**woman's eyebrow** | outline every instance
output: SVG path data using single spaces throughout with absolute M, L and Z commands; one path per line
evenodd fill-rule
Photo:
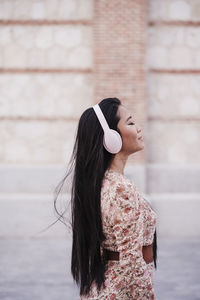
M 126 121 L 126 122 L 131 118 L 133 117 L 131 116 L 129 116 Z

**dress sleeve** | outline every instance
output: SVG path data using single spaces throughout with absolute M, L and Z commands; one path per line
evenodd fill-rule
M 134 299 L 141 300 L 147 299 L 150 300 L 155 300 L 152 278 L 151 279 L 149 267 L 143 258 L 142 250 L 143 242 L 144 219 L 143 208 L 143 204 L 137 196 L 136 190 L 134 190 L 134 187 L 131 188 L 122 182 L 117 184 L 117 185 L 114 197 L 113 231 L 115 235 L 116 242 L 117 248 L 120 253 L 120 266 L 128 272 L 126 277 L 127 283 L 131 288 Z
M 157 216 L 156 213 L 152 210 L 151 206 L 143 196 L 144 208 L 144 221 L 145 225 L 143 241 L 143 245 L 146 246 L 150 245 L 153 243 L 154 239 L 154 232 L 155 234 Z

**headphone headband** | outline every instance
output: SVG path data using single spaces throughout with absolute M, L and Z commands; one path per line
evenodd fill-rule
M 93 106 L 93 110 L 94 109 L 97 116 L 102 127 L 105 133 L 106 130 L 109 130 L 109 127 L 107 122 L 103 114 L 101 109 L 100 108 L 98 104 L 97 104 Z

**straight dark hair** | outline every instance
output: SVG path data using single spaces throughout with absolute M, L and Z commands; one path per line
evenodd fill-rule
M 54 206 L 61 222 L 65 213 L 59 213 L 56 206 L 56 201 L 59 193 L 66 179 L 73 169 L 73 173 L 71 191 L 71 218 L 72 238 L 71 273 L 74 280 L 80 288 L 80 296 L 89 294 L 91 284 L 95 281 L 99 292 L 102 286 L 105 288 L 104 284 L 105 280 L 106 262 L 102 256 L 100 250 L 101 244 L 106 238 L 103 232 L 101 212 L 101 198 L 100 200 L 102 181 L 106 170 L 110 167 L 115 155 L 108 152 L 103 145 L 103 138 L 104 132 L 92 106 L 84 111 L 80 118 L 77 129 L 74 147 L 70 161 L 71 166 L 69 171 L 60 183 L 55 190 Z M 107 98 L 98 103 L 103 113 L 110 128 L 120 132 L 117 126 L 120 119 L 117 113 L 119 105 L 121 105 L 121 101 L 117 98 Z
M 80 286 L 80 295 L 87 295 L 93 282 L 95 280 L 99 291 L 102 285 L 104 288 L 106 263 L 101 255 L 100 248 L 102 241 L 106 239 L 102 229 L 101 206 L 100 200 L 102 182 L 105 172 L 110 166 L 115 155 L 110 153 L 103 147 L 103 138 L 104 132 L 92 106 L 84 111 L 79 120 L 72 156 L 70 160 L 71 167 L 68 173 L 57 187 L 55 191 L 54 207 L 61 220 L 64 214 L 60 214 L 56 207 L 56 201 L 59 193 L 66 179 L 73 169 L 73 174 L 71 190 L 71 209 L 72 243 L 71 268 L 71 273 L 75 282 Z M 118 108 L 121 102 L 118 98 L 107 98 L 98 103 L 103 113 L 110 128 L 120 132 L 117 126 L 120 118 L 117 114 Z

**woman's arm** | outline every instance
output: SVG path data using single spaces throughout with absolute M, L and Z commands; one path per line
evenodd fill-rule
M 144 259 L 147 264 L 153 262 L 153 242 L 152 244 L 147 246 L 143 246 L 142 250 L 143 256 Z
M 148 271 L 149 269 L 149 274 L 151 278 L 153 284 L 154 278 L 154 271 L 153 260 L 154 262 L 153 255 L 153 242 L 151 245 L 143 246 L 142 250 L 143 256 L 144 259 L 147 265 Z

